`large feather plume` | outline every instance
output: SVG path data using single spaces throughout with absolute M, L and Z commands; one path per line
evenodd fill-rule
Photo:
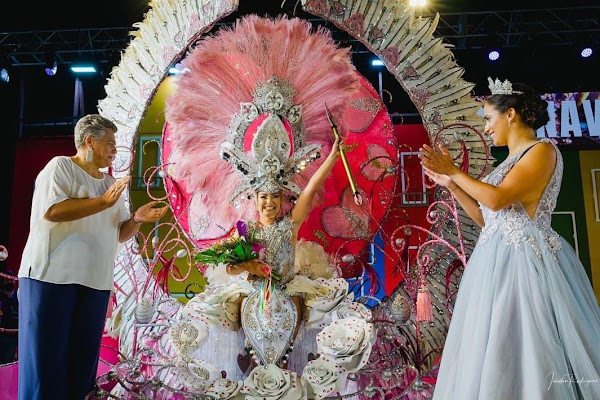
M 226 228 L 231 227 L 236 220 L 253 216 L 254 207 L 252 202 L 244 202 L 237 209 L 226 203 L 240 181 L 229 163 L 220 158 L 220 145 L 227 139 L 227 129 L 233 116 L 240 112 L 240 103 L 253 101 L 252 92 L 258 84 L 264 82 L 274 75 L 291 82 L 297 92 L 293 103 L 303 105 L 303 120 L 306 130 L 306 144 L 316 143 L 322 145 L 321 152 L 324 157 L 329 153 L 334 138 L 326 116 L 325 102 L 337 119 L 340 133 L 344 135 L 344 123 L 341 119 L 343 108 L 359 84 L 357 72 L 351 63 L 350 50 L 336 47 L 329 31 L 322 27 L 314 28 L 309 21 L 283 16 L 275 18 L 264 18 L 254 15 L 248 15 L 236 21 L 233 27 L 222 28 L 216 34 L 201 41 L 181 63 L 190 71 L 177 78 L 175 93 L 167 100 L 166 119 L 170 133 L 171 154 L 169 158 L 171 177 L 184 185 L 188 194 L 193 194 L 192 206 L 198 208 L 194 212 L 208 216 L 210 220 Z M 294 182 L 303 188 L 323 157 L 295 176 Z

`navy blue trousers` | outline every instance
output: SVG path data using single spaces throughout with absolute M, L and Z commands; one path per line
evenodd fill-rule
M 19 308 L 18 355 L 18 400 L 82 400 L 94 387 L 101 341 L 110 291 L 102 291 L 75 284 L 54 284 L 26 278 L 20 278 L 18 292 Z

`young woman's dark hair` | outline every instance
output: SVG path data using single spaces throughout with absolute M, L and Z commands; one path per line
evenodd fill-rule
M 547 124 L 549 120 L 548 109 L 548 104 L 537 94 L 533 88 L 525 84 L 514 83 L 513 88 L 514 94 L 495 94 L 488 97 L 485 102 L 496 108 L 499 112 L 504 113 L 511 107 L 520 115 L 522 122 L 535 130 Z

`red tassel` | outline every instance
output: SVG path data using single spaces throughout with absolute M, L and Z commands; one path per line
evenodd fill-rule
M 179 279 L 183 279 L 183 275 L 179 269 L 175 264 L 175 256 L 168 259 L 162 255 L 162 251 L 160 251 L 159 255 L 154 257 L 159 259 L 159 262 L 163 265 L 156 274 L 155 278 L 154 287 L 154 293 L 156 294 L 159 287 L 168 295 L 170 294 L 169 287 L 169 276 L 171 275 Z
M 429 291 L 427 285 L 423 285 L 419 288 L 417 296 L 416 313 L 416 318 L 417 322 L 425 321 L 432 322 L 433 320 L 433 316 L 431 300 Z
M 380 287 L 377 280 L 378 279 L 377 275 L 377 271 L 371 266 L 367 264 L 366 269 L 370 283 L 369 294 L 371 296 L 375 296 Z

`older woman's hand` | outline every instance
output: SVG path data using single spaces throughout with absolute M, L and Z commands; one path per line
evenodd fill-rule
M 159 201 L 151 201 L 141 206 L 135 211 L 134 216 L 135 222 L 140 223 L 154 223 L 160 220 L 164 216 L 168 209 L 168 205 L 161 207 L 154 207 Z
M 112 207 L 117 201 L 120 197 L 122 193 L 127 187 L 127 186 L 131 180 L 131 176 L 126 176 L 116 180 L 106 191 L 101 197 L 104 203 L 108 207 Z

